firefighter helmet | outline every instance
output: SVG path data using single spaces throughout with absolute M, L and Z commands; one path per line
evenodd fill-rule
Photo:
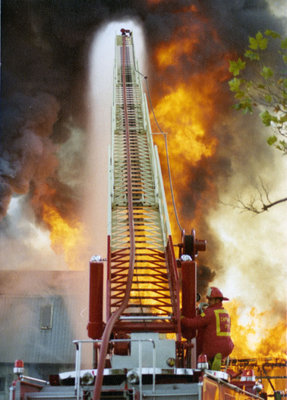
M 214 287 L 209 287 L 207 292 L 207 296 L 206 296 L 208 299 L 213 298 L 219 298 L 219 299 L 228 301 L 229 299 L 223 296 L 223 294 L 218 288 Z

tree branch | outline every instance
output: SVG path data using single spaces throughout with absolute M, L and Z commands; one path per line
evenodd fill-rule
M 263 204 L 262 210 L 261 212 L 267 211 L 270 208 L 280 203 L 286 202 L 287 201 L 287 197 L 285 198 L 284 198 L 277 200 L 278 201 L 268 203 L 267 205 Z
M 287 202 L 287 197 L 282 198 L 275 201 L 271 201 L 269 195 L 269 191 L 264 183 L 261 178 L 259 178 L 260 186 L 256 186 L 257 194 L 252 196 L 247 202 L 245 201 L 239 196 L 235 199 L 236 203 L 234 204 L 228 204 L 221 202 L 222 204 L 230 206 L 233 208 L 240 209 L 243 211 L 247 211 L 251 212 L 255 214 L 260 214 L 269 210 L 270 208 L 282 203 Z

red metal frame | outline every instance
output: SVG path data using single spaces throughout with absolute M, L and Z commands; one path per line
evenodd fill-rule
M 123 313 L 130 315 L 137 312 L 130 309 L 137 307 L 133 302 L 137 297 L 136 292 L 142 292 L 141 299 L 146 300 L 142 303 L 139 303 L 139 307 L 150 308 L 145 313 L 141 312 L 141 314 L 150 314 L 170 315 L 173 310 L 172 304 L 175 302 L 171 300 L 176 296 L 170 294 L 177 291 L 175 290 L 170 291 L 170 284 L 169 280 L 172 280 L 173 287 L 175 287 L 176 278 L 174 273 L 170 273 L 170 269 L 166 267 L 167 260 L 164 253 L 151 248 L 144 248 L 140 254 L 141 260 L 137 262 L 134 273 L 133 285 L 131 289 L 130 303 L 127 306 L 127 310 Z M 113 312 L 119 305 L 126 292 L 126 283 L 128 270 L 127 265 L 129 254 L 128 249 L 123 249 L 116 252 L 112 253 L 111 257 L 112 271 L 110 275 L 110 300 L 111 312 Z M 149 285 L 145 293 L 143 288 L 136 287 L 139 285 L 145 285 Z M 173 278 L 169 278 L 172 274 Z M 150 299 L 150 303 L 146 302 Z
M 197 286 L 197 265 L 195 261 L 185 261 L 181 263 L 182 275 L 182 314 L 187 317 L 191 318 L 195 317 L 196 313 L 196 308 Z M 189 330 L 183 332 L 183 336 L 188 339 L 195 337 L 195 331 Z
M 103 262 L 96 262 L 90 261 L 90 278 L 89 282 L 90 286 L 89 295 L 89 320 L 87 328 L 88 330 L 88 336 L 92 339 L 100 339 L 102 335 L 103 329 L 103 267 L 104 269 Z
M 175 257 L 173 244 L 171 236 L 169 234 L 168 241 L 166 251 L 167 256 L 167 260 L 169 267 L 171 286 L 171 291 L 170 295 L 173 303 L 173 311 L 177 326 L 176 332 L 177 334 L 177 341 L 181 341 L 181 336 L 180 313 L 180 302 L 179 291 L 180 293 L 177 265 Z
M 110 312 L 111 306 L 110 307 L 111 297 L 111 290 L 110 286 L 111 274 L 111 239 L 110 235 L 108 235 L 107 240 L 107 276 L 106 295 L 106 320 L 108 320 L 110 316 Z

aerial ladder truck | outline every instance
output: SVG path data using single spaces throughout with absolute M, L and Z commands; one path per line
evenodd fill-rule
M 74 340 L 76 349 L 75 370 L 61 373 L 49 383 L 40 380 L 28 381 L 23 378 L 21 359 L 15 367 L 18 378 L 11 389 L 11 400 L 30 399 L 131 399 L 135 400 L 150 399 L 193 399 L 214 400 L 259 398 L 258 396 L 228 383 L 229 377 L 225 371 L 210 371 L 203 355 L 197 363 L 196 341 L 195 332 L 183 336 L 180 323 L 181 313 L 190 318 L 196 315 L 197 290 L 197 270 L 196 259 L 198 252 L 205 250 L 206 241 L 196 239 L 194 229 L 188 236 L 182 230 L 182 243 L 178 244 L 176 257 L 171 232 L 158 153 L 152 137 L 147 99 L 142 86 L 142 76 L 136 63 L 132 31 L 122 29 L 121 34 L 116 36 L 111 148 L 109 158 L 109 187 L 107 257 L 93 256 L 90 262 L 90 288 L 88 332 L 89 340 Z M 93 346 L 93 364 L 90 369 L 81 369 L 82 346 Z M 104 291 L 104 275 L 107 283 Z M 108 266 L 104 272 L 104 263 Z

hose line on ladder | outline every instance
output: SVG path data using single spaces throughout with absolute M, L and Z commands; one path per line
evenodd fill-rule
M 125 294 L 123 300 L 120 306 L 111 316 L 107 322 L 102 337 L 96 381 L 94 389 L 93 400 L 100 400 L 101 391 L 103 379 L 103 371 L 108 348 L 109 341 L 114 325 L 128 305 L 129 298 L 132 285 L 135 259 L 135 237 L 134 228 L 133 209 L 132 186 L 131 165 L 131 161 L 129 139 L 129 126 L 127 106 L 126 81 L 126 71 L 125 67 L 126 63 L 126 37 L 123 35 L 122 56 L 122 74 L 123 96 L 124 115 L 125 127 L 126 152 L 127 154 L 127 181 L 128 203 L 128 216 L 129 224 L 130 246 L 129 268 L 128 273 Z

